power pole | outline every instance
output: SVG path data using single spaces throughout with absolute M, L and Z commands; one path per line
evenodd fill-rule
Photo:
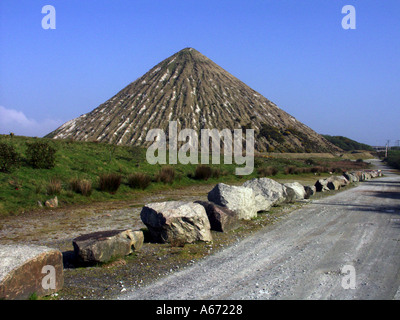
M 386 149 L 385 156 L 387 159 L 388 155 L 388 151 L 390 140 L 387 140 Z

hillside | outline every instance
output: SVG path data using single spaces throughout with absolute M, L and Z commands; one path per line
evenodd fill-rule
M 185 48 L 155 66 L 148 72 L 92 111 L 68 122 L 46 136 L 47 138 L 105 142 L 121 145 L 147 146 L 151 143 L 145 142 L 148 129 L 159 128 L 168 133 L 169 121 L 177 121 L 178 131 L 184 128 L 194 129 L 199 135 L 200 129 L 239 129 L 251 128 L 255 130 L 255 148 L 259 151 L 292 152 L 336 152 L 341 150 L 300 122 L 199 52 L 191 48 Z
M 374 151 L 374 149 L 370 146 L 366 144 L 360 143 L 347 137 L 339 136 L 322 135 L 323 137 L 336 146 L 346 151 L 363 150 L 370 151 Z

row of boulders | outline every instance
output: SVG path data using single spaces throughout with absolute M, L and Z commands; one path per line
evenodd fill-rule
M 334 176 L 324 179 L 320 179 L 312 186 L 303 186 L 297 182 L 282 184 L 267 178 L 252 179 L 239 186 L 232 186 L 222 183 L 217 184 L 208 194 L 208 201 L 187 202 L 183 201 L 171 201 L 147 204 L 143 207 L 140 215 L 143 222 L 147 227 L 153 240 L 159 242 L 172 242 L 177 241 L 187 243 L 198 241 L 212 241 L 211 230 L 226 232 L 237 228 L 240 224 L 240 220 L 248 220 L 256 217 L 259 211 L 268 211 L 271 207 L 284 203 L 289 203 L 309 198 L 319 191 L 337 190 L 341 187 L 353 182 L 369 180 L 374 177 L 382 176 L 381 171 L 357 171 L 338 176 Z M 63 285 L 63 258 L 60 251 L 46 247 L 17 245 L 0 245 L 0 299 L 28 298 L 30 294 L 35 293 L 39 296 L 48 295 L 61 289 Z M 79 236 L 73 240 L 74 253 L 78 261 L 85 263 L 100 263 L 128 255 L 142 247 L 144 239 L 143 232 L 138 230 L 107 230 Z
M 341 176 L 334 176 L 324 179 L 319 179 L 313 186 L 304 186 L 297 182 L 283 184 L 268 178 L 257 178 L 247 181 L 240 186 L 233 186 L 222 183 L 217 184 L 208 194 L 208 201 L 185 202 L 181 201 L 171 201 L 145 204 L 141 212 L 141 219 L 148 229 L 153 240 L 160 243 L 182 241 L 186 243 L 191 243 L 197 241 L 212 241 L 211 230 L 220 231 L 229 231 L 239 226 L 239 220 L 248 220 L 256 217 L 259 211 L 268 211 L 271 207 L 284 203 L 290 203 L 300 200 L 308 199 L 316 193 L 331 190 L 336 190 L 353 182 L 368 180 L 383 175 L 379 170 L 375 171 L 365 171 L 347 172 Z
M 343 187 L 351 183 L 370 180 L 370 179 L 382 176 L 381 170 L 372 170 L 368 171 L 361 171 L 347 172 L 340 176 L 332 176 L 328 178 L 323 179 L 319 179 L 315 184 L 316 190 L 318 192 L 324 192 L 332 190 L 338 190 Z

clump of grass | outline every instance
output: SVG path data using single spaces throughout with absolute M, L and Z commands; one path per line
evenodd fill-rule
M 213 171 L 211 167 L 210 166 L 202 165 L 198 165 L 196 168 L 194 176 L 195 179 L 200 180 L 208 180 L 211 176 L 212 178 Z
M 119 188 L 121 184 L 122 178 L 122 176 L 118 174 L 114 173 L 110 173 L 106 174 L 101 174 L 99 177 L 99 190 L 102 191 L 110 192 L 111 193 L 115 193 Z
M 160 171 L 156 177 L 156 181 L 160 181 L 164 183 L 165 184 L 172 184 L 175 178 L 175 170 L 173 167 L 169 166 L 164 166 L 166 167 L 162 167 Z
M 60 180 L 56 178 L 51 178 L 47 184 L 46 189 L 48 195 L 59 195 L 62 189 L 62 185 Z
M 170 238 L 169 242 L 172 248 L 173 247 L 182 247 L 182 249 L 185 245 L 186 244 L 186 240 L 182 237 L 175 237 L 171 239 Z
M 151 183 L 151 177 L 148 175 L 144 173 L 136 173 L 128 175 L 127 180 L 129 187 L 136 189 L 141 189 L 143 190 L 147 188 Z
M 82 179 L 83 180 L 74 178 L 70 182 L 70 186 L 71 190 L 77 193 L 79 193 L 85 196 L 90 196 L 92 193 L 92 183 L 90 180 Z
M 284 168 L 284 174 L 288 175 L 289 174 L 295 174 L 296 168 L 297 167 L 292 166 L 288 166 Z
M 257 169 L 257 171 L 258 175 L 262 177 L 269 176 L 274 176 L 278 173 L 278 169 L 274 167 L 268 166 L 270 167 L 261 167 Z
M 12 168 L 18 165 L 19 160 L 19 156 L 14 147 L 15 146 L 9 145 L 6 143 L 0 143 L 0 171 L 3 172 L 10 172 Z

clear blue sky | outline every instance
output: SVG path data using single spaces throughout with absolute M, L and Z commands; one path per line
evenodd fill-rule
M 374 145 L 384 145 L 389 138 L 394 143 L 400 136 L 400 2 L 396 0 L 256 0 L 246 1 L 224 0 L 173 0 L 107 0 L 45 0 L 0 0 L 0 133 L 14 132 L 22 135 L 42 136 L 67 121 L 95 108 L 162 60 L 185 47 L 193 47 L 289 113 L 319 133 L 347 136 L 358 141 Z M 56 30 L 45 30 L 41 28 L 42 7 L 49 4 L 56 8 Z M 342 7 L 349 4 L 356 8 L 356 30 L 343 30 L 342 25 Z

